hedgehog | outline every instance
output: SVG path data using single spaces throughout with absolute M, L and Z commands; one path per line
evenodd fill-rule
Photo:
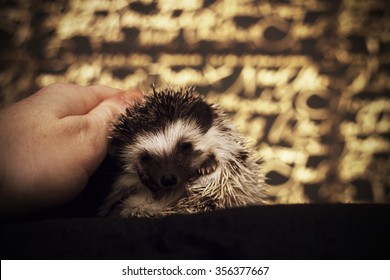
M 108 153 L 119 163 L 121 170 L 99 210 L 99 216 L 130 217 L 159 217 L 176 213 L 194 213 L 219 209 L 264 204 L 267 200 L 265 177 L 261 170 L 261 160 L 254 158 L 253 153 L 247 146 L 247 142 L 238 132 L 229 118 L 217 105 L 206 102 L 204 97 L 195 91 L 194 87 L 176 87 L 170 86 L 158 88 L 154 87 L 145 94 L 145 101 L 127 109 L 113 124 Z

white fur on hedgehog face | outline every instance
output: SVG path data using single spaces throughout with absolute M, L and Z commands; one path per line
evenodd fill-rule
M 125 164 L 124 169 L 124 173 L 118 181 L 122 190 L 128 184 L 136 185 L 137 190 L 124 200 L 121 208 L 125 211 L 133 211 L 137 208 L 140 213 L 145 212 L 158 214 L 159 211 L 165 210 L 180 199 L 185 195 L 188 184 L 201 184 L 207 185 L 207 182 L 220 179 L 221 169 L 229 159 L 235 158 L 230 151 L 236 151 L 240 148 L 240 144 L 236 141 L 234 137 L 229 137 L 226 131 L 221 131 L 216 123 L 207 132 L 203 133 L 195 121 L 179 119 L 179 120 L 166 126 L 163 130 L 156 132 L 150 132 L 146 130 L 138 135 L 133 144 L 124 148 L 121 156 Z M 197 156 L 190 159 L 192 171 L 198 175 L 194 181 L 184 182 L 182 186 L 172 190 L 165 196 L 157 198 L 151 190 L 141 182 L 137 169 L 140 159 L 146 152 L 151 158 L 155 157 L 160 158 L 164 157 L 169 158 L 174 152 L 178 144 L 183 142 L 191 144 L 193 150 L 198 151 Z M 201 168 L 211 155 L 214 157 L 215 163 L 210 166 L 206 164 L 207 169 Z M 128 213 L 120 213 L 125 217 Z

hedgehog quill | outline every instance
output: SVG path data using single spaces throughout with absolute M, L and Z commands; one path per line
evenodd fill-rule
M 109 152 L 120 163 L 121 171 L 99 211 L 99 216 L 138 217 L 156 217 L 176 213 L 193 213 L 240 206 L 264 204 L 267 200 L 265 179 L 261 169 L 261 163 L 253 157 L 253 152 L 247 147 L 244 139 L 238 133 L 232 123 L 217 105 L 208 103 L 191 87 L 174 87 L 157 88 L 153 87 L 145 96 L 145 102 L 126 110 L 113 125 Z

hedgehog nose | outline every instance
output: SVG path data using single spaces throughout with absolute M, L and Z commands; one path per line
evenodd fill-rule
M 162 175 L 160 179 L 160 182 L 163 187 L 172 187 L 176 185 L 177 183 L 177 177 L 175 175 L 171 174 L 164 174 L 166 175 Z

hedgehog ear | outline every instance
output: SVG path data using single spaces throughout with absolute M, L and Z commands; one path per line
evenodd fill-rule
M 193 108 L 191 108 L 192 114 L 195 118 L 197 122 L 200 126 L 201 128 L 203 133 L 205 133 L 209 130 L 212 125 L 213 119 L 213 112 L 211 106 L 206 103 L 202 102 L 201 102 L 194 104 Z

